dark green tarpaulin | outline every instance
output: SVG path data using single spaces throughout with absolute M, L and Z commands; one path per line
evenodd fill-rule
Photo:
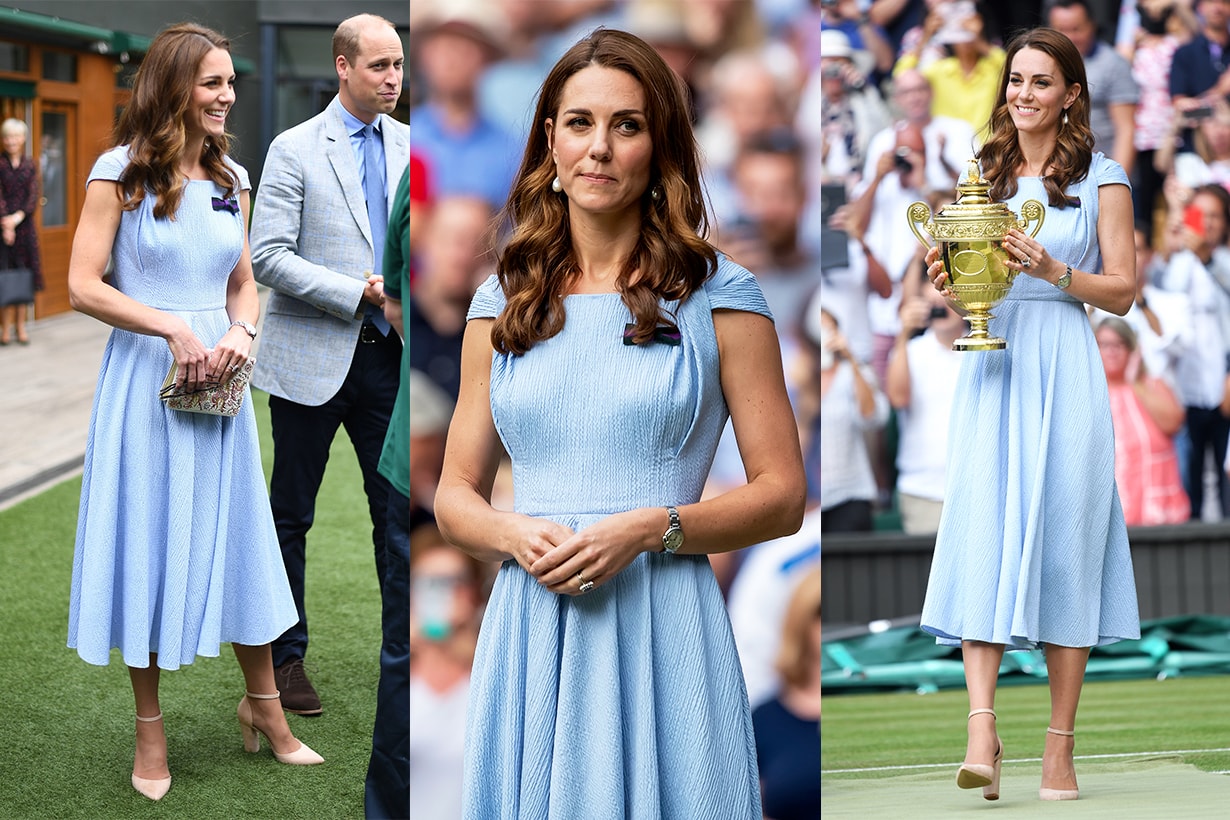
M 936 645 L 934 637 L 912 624 L 822 641 L 822 685 L 825 695 L 849 691 L 881 691 L 908 690 L 930 692 L 945 688 L 962 688 L 965 684 L 960 648 Z M 1089 681 L 1230 673 L 1230 618 L 1211 616 L 1184 616 L 1143 622 L 1139 639 L 1092 649 L 1085 678 Z M 1041 683 L 1046 681 L 1045 654 L 1040 650 L 1006 652 L 1000 668 L 1000 684 Z

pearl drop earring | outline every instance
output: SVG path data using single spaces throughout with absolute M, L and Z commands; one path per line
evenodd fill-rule
M 654 186 L 651 190 L 650 195 L 652 200 L 657 201 L 661 199 L 663 194 L 661 186 Z
M 553 192 L 557 193 L 561 193 L 563 190 L 562 185 L 558 176 L 555 176 L 551 184 L 551 188 Z

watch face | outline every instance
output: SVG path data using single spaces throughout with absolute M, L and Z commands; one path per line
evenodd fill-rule
M 666 550 L 670 552 L 674 552 L 682 545 L 684 538 L 682 530 L 676 527 L 671 527 L 663 536 L 663 543 Z

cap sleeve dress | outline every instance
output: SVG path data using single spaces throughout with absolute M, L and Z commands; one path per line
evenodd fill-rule
M 1044 643 L 1085 648 L 1139 637 L 1139 616 L 1126 527 L 1114 476 L 1114 439 L 1105 374 L 1083 303 L 1045 281 L 1021 273 L 1004 302 L 994 310 L 989 332 L 1007 339 L 1007 350 L 964 353 L 952 411 L 944 504 L 921 621 L 922 628 L 950 646 L 967 639 L 1005 645 L 1010 649 L 1034 648 Z M 1099 186 L 1129 183 L 1120 165 L 1096 152 L 1087 177 L 1067 190 L 1078 202 L 1062 209 L 1048 206 L 1037 239 L 1054 259 L 1085 272 L 1102 273 L 1097 231 Z M 1048 203 L 1040 178 L 1021 178 L 1018 193 L 1006 203 L 1017 214 L 1027 199 Z
M 645 553 L 608 582 L 579 597 L 551 594 L 512 559 L 501 566 L 484 616 L 474 663 L 465 752 L 465 816 L 469 818 L 761 818 L 758 775 L 747 695 L 723 599 L 705 556 Z M 623 334 L 631 315 L 616 293 L 568 295 L 564 329 L 521 356 L 493 354 L 490 387 L 493 421 L 512 461 L 515 509 L 525 515 L 545 517 L 578 531 L 611 514 L 642 507 L 698 502 L 728 411 L 720 386 L 713 309 L 770 313 L 753 276 L 721 256 L 719 266 L 706 285 L 681 304 L 672 303 L 680 333 L 677 345 L 660 340 L 641 346 L 624 345 Z M 505 304 L 494 276 L 478 290 L 468 317 L 496 317 Z
M 250 395 L 237 416 L 230 418 L 168 410 L 157 395 L 173 360 L 165 339 L 114 328 L 104 350 L 89 426 L 72 574 L 68 642 L 86 662 L 105 666 L 114 647 L 126 666 L 148 667 L 152 651 L 163 670 L 194 662 L 195 656 L 218 656 L 221 641 L 261 646 L 298 621 L 270 511 Z M 113 247 L 113 286 L 133 299 L 182 318 L 206 346 L 213 346 L 231 326 L 225 303 L 228 278 L 244 250 L 243 213 L 213 204 L 225 191 L 212 181 L 188 180 L 176 219 L 155 219 L 151 192 L 135 210 L 123 212 Z M 99 157 L 88 180 L 118 180 L 127 164 L 127 148 L 119 147 Z M 243 191 L 250 187 L 246 170 L 227 160 Z

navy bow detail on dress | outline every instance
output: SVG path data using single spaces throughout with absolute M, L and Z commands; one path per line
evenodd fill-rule
M 681 343 L 681 333 L 677 328 L 666 326 L 659 326 L 654 331 L 652 341 L 660 342 L 669 346 L 679 346 Z M 634 341 L 636 325 L 633 323 L 626 323 L 623 335 L 623 341 L 624 345 L 635 345 Z
M 225 210 L 233 214 L 239 213 L 239 203 L 234 199 L 225 199 L 217 197 L 211 197 L 212 210 L 219 211 Z

